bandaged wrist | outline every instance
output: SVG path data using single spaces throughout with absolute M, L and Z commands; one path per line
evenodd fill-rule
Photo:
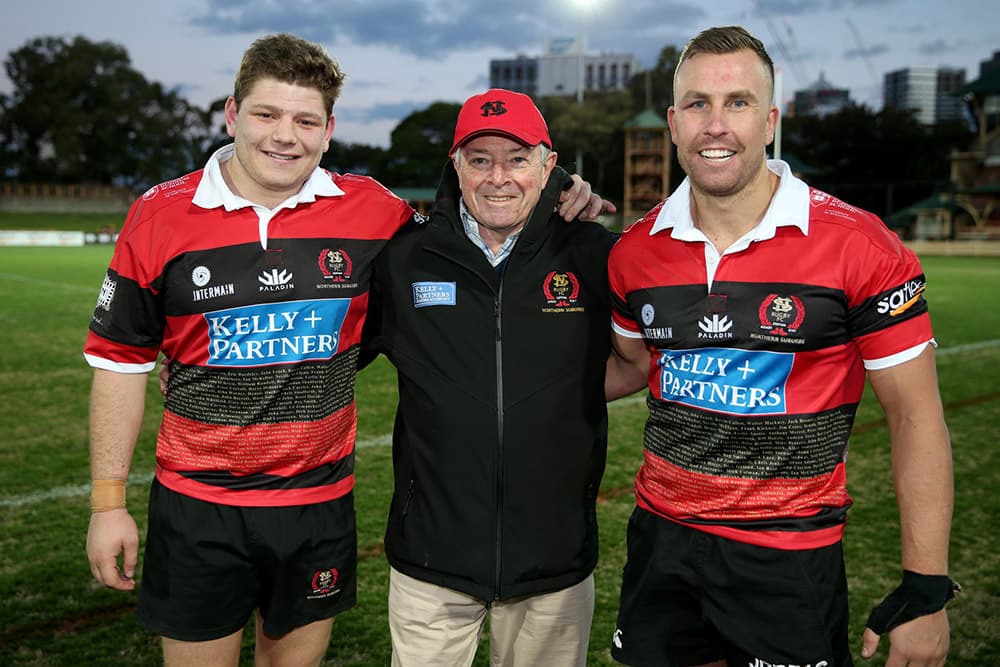
M 116 479 L 92 479 L 91 506 L 92 512 L 103 512 L 126 507 L 126 480 Z
M 944 608 L 947 602 L 953 598 L 957 592 L 961 591 L 961 586 L 945 575 L 927 575 L 904 570 L 902 583 L 877 606 L 872 611 L 866 625 L 877 634 L 881 635 L 897 626 L 919 617 L 934 613 Z

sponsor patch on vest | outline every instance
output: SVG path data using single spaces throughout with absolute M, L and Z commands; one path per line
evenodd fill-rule
M 412 283 L 413 303 L 415 309 L 429 306 L 455 306 L 457 302 L 457 290 L 455 282 L 444 282 L 423 281 Z

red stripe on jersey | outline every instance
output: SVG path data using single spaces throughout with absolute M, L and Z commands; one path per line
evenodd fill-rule
M 157 466 L 156 476 L 160 483 L 174 491 L 203 501 L 226 505 L 253 507 L 282 507 L 312 504 L 334 500 L 347 494 L 354 488 L 354 474 L 346 477 L 333 484 L 318 487 L 272 490 L 232 490 L 198 482 Z
M 117 364 L 147 364 L 155 362 L 159 353 L 159 347 L 147 347 L 125 346 L 103 337 L 90 330 L 87 334 L 83 353 Z
M 356 433 L 356 405 L 352 404 L 319 421 L 237 426 L 203 423 L 187 419 L 165 410 L 157 441 L 157 463 L 165 469 L 175 471 L 225 471 L 238 476 L 260 473 L 282 477 L 292 477 L 326 463 L 337 461 L 353 453 Z
M 707 521 L 725 521 L 733 523 L 762 519 L 806 517 L 812 516 L 818 507 L 843 507 L 851 502 L 844 486 L 846 479 L 845 465 L 841 463 L 828 475 L 799 479 L 778 478 L 760 479 L 725 477 L 694 472 L 674 465 L 647 450 L 644 454 L 644 462 L 636 477 L 636 492 L 652 503 L 654 512 L 679 521 L 692 518 Z

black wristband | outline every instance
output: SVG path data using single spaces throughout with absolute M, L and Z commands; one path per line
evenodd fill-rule
M 902 583 L 877 606 L 872 610 L 866 626 L 880 635 L 900 625 L 916 618 L 934 613 L 945 607 L 946 603 L 954 597 L 957 592 L 961 591 L 961 587 L 946 575 L 926 575 L 904 570 Z

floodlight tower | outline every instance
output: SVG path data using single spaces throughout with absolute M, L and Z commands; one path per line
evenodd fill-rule
M 599 0 L 571 0 L 578 12 L 579 26 L 576 46 L 577 50 L 577 89 L 576 94 L 578 106 L 582 109 L 585 83 L 585 64 L 586 26 L 589 13 Z M 578 138 L 576 154 L 576 172 L 583 178 L 583 156 L 582 145 Z

